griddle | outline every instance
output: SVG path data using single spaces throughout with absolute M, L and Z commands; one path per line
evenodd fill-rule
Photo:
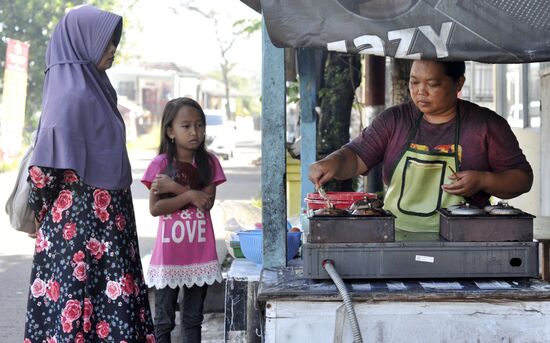
M 309 232 L 307 236 L 307 242 L 312 243 L 358 243 L 381 242 L 393 242 L 395 238 L 395 233 L 394 224 L 395 216 L 388 212 L 384 215 L 368 216 L 357 215 L 337 216 L 316 216 L 314 215 L 309 217 Z
M 445 240 L 455 242 L 501 242 L 508 241 L 531 242 L 533 239 L 533 220 L 536 216 L 523 212 L 521 214 L 509 215 L 493 215 L 489 214 L 473 215 L 453 215 L 447 209 L 443 208 L 438 210 L 440 214 L 440 234 Z
M 502 216 L 491 215 L 463 216 L 452 215 L 445 209 L 440 209 L 440 241 L 419 241 L 395 242 L 394 216 L 390 213 L 386 216 L 310 216 L 308 237 L 302 247 L 302 254 L 305 277 L 313 279 L 328 279 L 329 277 L 322 265 L 326 259 L 333 260 L 337 271 L 343 279 L 407 279 L 428 278 L 432 279 L 451 278 L 537 278 L 539 271 L 538 243 L 533 241 L 533 216 L 526 213 Z
M 329 279 L 328 275 L 322 266 L 322 262 L 327 259 L 333 260 L 336 270 L 343 279 L 403 279 L 426 278 L 434 279 L 443 278 L 506 278 L 510 277 L 537 278 L 539 273 L 538 260 L 538 242 L 472 242 L 416 241 L 414 242 L 375 243 L 304 243 L 302 247 L 302 254 L 304 269 L 304 276 L 313 279 Z

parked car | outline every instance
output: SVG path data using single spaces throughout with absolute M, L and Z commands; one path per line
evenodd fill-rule
M 205 109 L 206 123 L 206 135 L 205 144 L 207 149 L 226 160 L 234 156 L 236 137 L 236 126 L 234 122 L 228 121 L 224 112 L 219 110 L 211 110 Z

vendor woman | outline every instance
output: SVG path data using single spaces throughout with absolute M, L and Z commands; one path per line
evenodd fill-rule
M 384 208 L 395 214 L 396 240 L 417 240 L 438 239 L 439 217 L 435 210 L 462 202 L 466 197 L 470 204 L 482 207 L 488 204 L 491 195 L 504 199 L 512 198 L 530 190 L 533 179 L 532 170 L 523 153 L 513 132 L 505 119 L 488 109 L 458 98 L 459 93 L 465 81 L 465 63 L 416 60 L 411 67 L 409 89 L 412 100 L 385 110 L 357 138 L 323 159 L 312 164 L 309 171 L 309 179 L 318 187 L 332 179 L 347 179 L 360 174 L 366 174 L 370 168 L 382 163 L 383 179 L 387 187 L 384 199 Z

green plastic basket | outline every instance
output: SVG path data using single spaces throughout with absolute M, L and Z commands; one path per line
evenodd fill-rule
M 239 241 L 230 241 L 229 246 L 231 255 L 235 258 L 245 258 L 245 257 L 242 252 L 241 248 L 240 243 Z

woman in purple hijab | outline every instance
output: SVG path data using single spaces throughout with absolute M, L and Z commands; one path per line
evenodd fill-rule
M 105 72 L 112 64 L 122 29 L 122 17 L 90 6 L 80 6 L 69 11 L 55 27 L 46 54 L 46 73 L 43 94 L 43 108 L 29 174 L 32 189 L 29 203 L 35 211 L 37 227 L 35 252 L 30 283 L 24 342 L 155 342 L 146 288 L 143 278 L 130 185 L 132 181 L 131 170 L 125 145 L 125 126 L 117 107 L 116 94 Z

